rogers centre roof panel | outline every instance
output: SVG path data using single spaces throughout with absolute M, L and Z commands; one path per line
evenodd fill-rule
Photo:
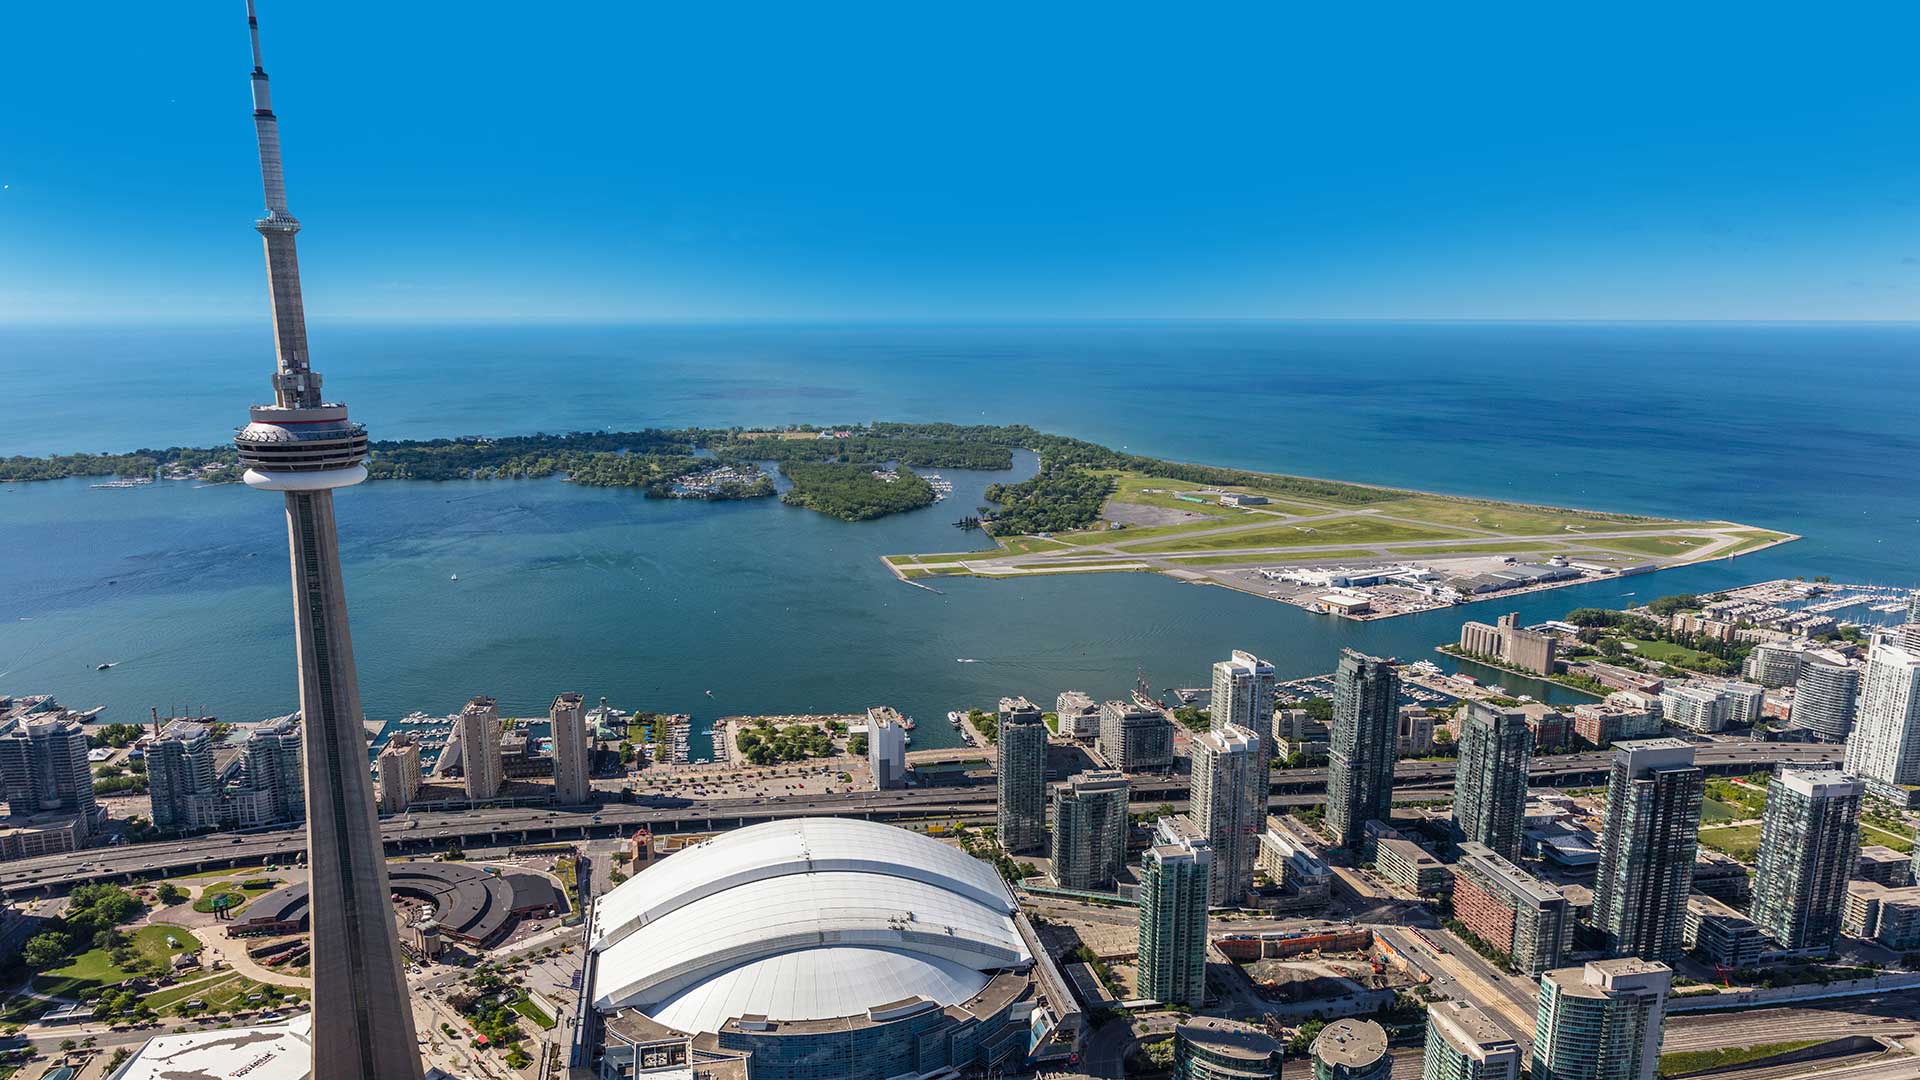
M 773 1020 L 812 1020 L 864 1014 L 869 1007 L 919 996 L 946 1006 L 972 998 L 1000 969 L 1024 969 L 1033 961 L 1013 922 L 1013 900 L 990 865 L 915 833 L 864 821 L 815 818 L 770 823 L 730 833 L 664 860 L 608 894 L 597 906 L 593 942 L 598 958 L 594 1005 L 604 1011 L 634 1006 L 681 1031 L 712 1031 L 738 1015 L 762 1015 Z
M 991 866 L 954 848 L 905 830 L 856 819 L 800 818 L 761 824 L 727 833 L 679 852 L 607 894 L 595 906 L 592 949 L 603 950 L 633 931 L 681 907 L 747 882 L 783 876 L 836 870 L 875 873 L 924 881 L 1010 915 L 1016 908 L 1010 893 Z

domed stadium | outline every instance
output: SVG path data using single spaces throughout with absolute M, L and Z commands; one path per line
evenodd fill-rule
M 670 1064 L 675 1055 L 740 1057 L 753 1078 L 877 1078 L 1002 1067 L 1026 1058 L 1035 1006 L 1031 928 L 1022 926 L 1011 894 L 991 865 L 917 833 L 857 819 L 804 818 L 747 827 L 689 847 L 644 870 L 597 901 L 590 930 L 592 1003 L 603 1019 L 605 1059 L 615 1069 L 628 1062 Z

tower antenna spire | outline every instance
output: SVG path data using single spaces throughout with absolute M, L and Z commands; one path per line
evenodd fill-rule
M 254 226 L 262 237 L 268 274 L 277 361 L 272 404 L 256 405 L 234 439 L 249 487 L 283 493 L 288 524 L 302 739 L 312 941 L 312 1080 L 420 1080 L 422 1071 L 390 904 L 391 893 L 368 771 L 363 714 L 349 629 L 332 493 L 366 478 L 367 432 L 349 419 L 346 406 L 320 397 L 320 377 L 309 365 L 295 238 L 301 225 L 287 209 L 278 127 L 263 66 L 254 0 L 246 0 L 253 56 L 252 98 L 266 209 Z

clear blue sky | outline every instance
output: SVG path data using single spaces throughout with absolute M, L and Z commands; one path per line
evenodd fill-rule
M 311 312 L 351 317 L 854 318 L 1250 317 L 1904 319 L 1920 317 L 1920 9 L 1894 3 L 1857 8 L 1747 5 L 1086 5 L 431 3 L 261 0 L 264 45 L 282 126 Z M 11 5 L 0 64 L 0 320 L 259 317 L 265 310 L 242 1 Z

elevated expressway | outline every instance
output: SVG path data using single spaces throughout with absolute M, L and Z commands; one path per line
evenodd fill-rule
M 932 788 L 719 800 L 648 796 L 576 809 L 493 807 L 420 813 L 381 820 L 382 838 L 388 856 L 426 853 L 455 845 L 492 846 L 626 836 L 643 826 L 656 832 L 705 832 L 800 816 L 837 815 L 882 820 L 991 815 L 995 796 L 990 781 Z M 151 879 L 235 867 L 294 861 L 305 856 L 304 825 L 243 833 L 215 833 L 188 839 L 92 849 L 0 863 L 0 894 L 15 897 L 56 894 L 83 882 Z M 1785 763 L 1838 762 L 1840 746 L 1724 740 L 1699 744 L 1695 762 L 1714 775 L 1740 775 Z M 1536 758 L 1529 772 L 1533 786 L 1599 786 L 1606 782 L 1610 752 L 1596 751 Z M 1455 764 L 1451 761 L 1405 761 L 1396 768 L 1396 793 L 1410 800 L 1447 798 Z M 1273 776 L 1271 805 L 1277 808 L 1317 804 L 1324 800 L 1326 769 L 1279 770 Z M 1188 786 L 1185 776 L 1133 776 L 1131 800 L 1142 808 L 1185 805 Z

